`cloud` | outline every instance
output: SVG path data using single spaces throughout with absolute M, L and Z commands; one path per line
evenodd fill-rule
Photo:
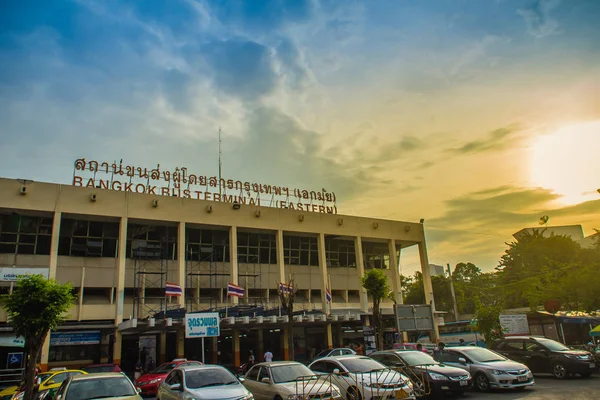
M 489 133 L 485 139 L 471 141 L 466 143 L 460 147 L 451 149 L 449 151 L 460 154 L 479 153 L 487 151 L 502 150 L 507 148 L 512 143 L 508 140 L 518 129 L 513 126 L 511 127 L 506 127 L 497 129 Z
M 516 10 L 518 14 L 523 17 L 527 26 L 527 32 L 533 36 L 538 38 L 542 38 L 556 33 L 559 27 L 558 22 L 550 16 L 550 12 L 560 4 L 560 0 L 537 0 L 530 7 Z

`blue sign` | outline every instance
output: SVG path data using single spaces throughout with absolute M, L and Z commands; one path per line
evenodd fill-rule
M 7 359 L 7 366 L 9 369 L 12 368 L 21 368 L 23 363 L 23 353 L 9 353 Z
M 100 331 L 82 331 L 78 332 L 51 332 L 50 339 L 50 346 L 56 346 L 83 345 L 98 344 L 100 343 L 101 335 Z
M 218 337 L 220 333 L 219 328 L 220 318 L 218 313 L 191 313 L 185 315 L 186 331 L 185 338 Z

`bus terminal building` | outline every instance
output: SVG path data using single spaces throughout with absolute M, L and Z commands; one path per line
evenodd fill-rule
M 288 335 L 293 334 L 295 357 L 300 360 L 309 358 L 319 350 L 361 342 L 364 317 L 370 314 L 370 301 L 359 280 L 367 268 L 379 268 L 385 270 L 398 302 L 401 293 L 398 259 L 403 248 L 418 246 L 425 285 L 426 301 L 430 303 L 432 294 L 423 224 L 339 215 L 336 206 L 325 205 L 327 198 L 305 200 L 306 205 L 266 207 L 237 196 L 218 201 L 204 194 L 203 198 L 166 192 L 125 190 L 98 183 L 90 184 L 88 178 L 74 176 L 73 185 L 66 185 L 0 178 L 0 249 L 1 291 L 8 294 L 13 288 L 15 275 L 40 272 L 59 282 L 70 282 L 77 297 L 65 322 L 48 337 L 43 349 L 41 363 L 43 368 L 68 366 L 77 367 L 91 363 L 112 362 L 120 364 L 123 370 L 132 371 L 143 350 L 145 362 L 157 364 L 180 357 L 237 366 L 246 361 L 250 349 L 261 359 L 264 351 L 271 351 L 277 359 L 287 359 Z M 187 312 L 220 312 L 220 336 L 208 339 L 202 355 L 200 339 L 185 339 L 184 317 Z M 279 285 L 290 281 L 292 276 L 296 290 L 293 332 L 288 332 L 287 315 L 281 308 L 278 293 Z M 20 350 L 10 347 L 15 338 L 4 311 L 0 310 L 0 349 L 12 354 Z M 182 287 L 182 297 L 165 297 L 166 282 Z M 244 288 L 244 297 L 226 296 L 229 283 Z M 387 300 L 383 305 L 384 313 L 391 314 L 393 303 Z

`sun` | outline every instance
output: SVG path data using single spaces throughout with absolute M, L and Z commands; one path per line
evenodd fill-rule
M 531 164 L 531 183 L 535 186 L 551 190 L 561 196 L 560 201 L 565 204 L 576 204 L 589 200 L 598 199 L 599 195 L 597 191 L 600 187 L 600 121 L 596 121 L 564 127 L 553 133 L 540 137 L 532 147 Z

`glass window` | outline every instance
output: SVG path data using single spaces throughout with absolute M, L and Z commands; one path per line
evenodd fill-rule
M 442 363 L 460 363 L 460 358 L 466 358 L 461 354 L 450 351 L 444 350 L 439 353 L 439 361 Z
M 501 347 L 503 350 L 512 351 L 519 350 L 517 351 L 522 351 L 523 349 L 523 344 L 524 344 L 522 340 L 507 340 L 502 343 Z
M 13 254 L 50 255 L 50 248 L 52 225 L 52 218 L 47 218 L 16 215 L 0 214 L 0 253 Z
M 185 379 L 186 387 L 192 389 L 197 389 L 205 387 L 228 385 L 239 385 L 239 382 L 230 372 L 223 368 L 212 368 L 208 369 L 202 369 L 187 371 L 185 373 Z
M 258 379 L 258 375 L 260 368 L 261 367 L 255 366 L 247 373 L 246 378 L 247 379 L 255 381 L 259 380 Z
M 313 372 L 305 366 L 300 364 L 291 364 L 271 368 L 271 374 L 272 374 L 274 383 L 280 383 L 293 382 L 299 378 L 303 378 L 311 376 L 315 376 Z
M 263 366 L 260 370 L 258 378 L 258 381 L 261 382 L 264 378 L 268 378 L 270 379 L 268 368 L 264 367 Z
M 72 381 L 67 390 L 66 398 L 70 400 L 86 400 L 92 398 L 107 398 L 136 396 L 136 392 L 133 386 L 126 376 L 117 376 L 115 377 L 95 377 Z

